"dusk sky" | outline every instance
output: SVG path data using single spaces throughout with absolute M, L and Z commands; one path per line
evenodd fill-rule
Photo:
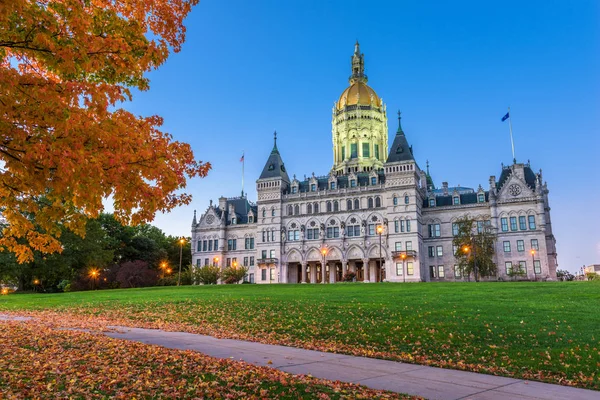
M 557 240 L 559 268 L 575 271 L 585 264 L 600 263 L 599 161 L 600 143 L 600 4 L 597 0 L 557 1 L 299 1 L 201 1 L 186 22 L 188 36 L 182 50 L 151 75 L 150 91 L 137 94 L 127 108 L 141 115 L 160 114 L 165 120 L 164 130 L 192 145 L 197 158 L 214 166 L 207 178 L 190 180 L 187 191 L 195 196 L 191 205 L 157 217 L 153 223 L 169 234 L 189 236 L 194 209 L 201 213 L 222 195 L 230 197 L 240 195 L 242 175 L 240 156 L 245 152 L 245 189 L 250 200 L 256 201 L 255 183 L 273 146 L 273 130 L 278 131 L 278 146 L 290 175 L 327 175 L 332 165 L 331 108 L 347 85 L 354 42 L 359 40 L 370 85 L 387 103 L 390 135 L 397 129 L 396 110 L 403 111 L 402 125 L 421 169 L 428 159 L 434 183 L 489 188 L 489 175 L 500 176 L 501 163 L 509 164 L 512 159 L 508 123 L 500 120 L 510 105 L 517 161 L 530 163 L 535 172 L 542 168 L 544 180 L 548 182 L 553 228 Z

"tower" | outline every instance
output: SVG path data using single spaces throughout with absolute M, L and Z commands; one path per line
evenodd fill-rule
M 386 108 L 382 100 L 371 87 L 367 85 L 368 78 L 364 71 L 364 54 L 360 53 L 359 43 L 356 41 L 354 53 L 351 57 L 351 75 L 349 79 L 350 86 L 344 90 L 335 104 L 332 111 L 332 134 L 334 159 L 333 172 L 340 174 L 346 174 L 352 172 L 359 172 L 382 168 L 387 159 L 388 138 Z

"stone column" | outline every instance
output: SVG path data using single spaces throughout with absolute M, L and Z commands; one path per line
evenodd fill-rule
M 302 262 L 301 265 L 301 283 L 307 283 L 307 264 L 306 262 Z
M 344 276 L 348 271 L 348 261 L 346 260 L 342 260 L 342 276 Z
M 323 263 L 321 266 L 321 277 L 322 275 L 321 283 L 323 284 L 327 283 L 326 280 L 326 263 Z
M 335 262 L 329 264 L 329 272 L 330 276 L 329 279 L 329 283 L 335 283 L 336 281 L 337 266 Z
M 310 273 L 311 283 L 316 283 L 316 275 L 317 277 L 316 270 L 316 263 L 313 262 L 310 267 L 311 269 Z
M 364 278 L 363 282 L 369 282 L 369 272 L 370 266 L 369 259 L 367 258 L 365 258 L 361 261 L 363 261 L 363 272 Z
M 281 264 L 280 273 L 280 283 L 287 283 L 288 281 L 288 270 L 289 264 L 287 263 L 283 263 Z

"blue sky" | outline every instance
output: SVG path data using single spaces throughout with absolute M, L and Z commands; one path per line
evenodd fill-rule
M 396 132 L 396 109 L 403 111 L 403 126 L 421 169 L 429 159 L 435 184 L 447 181 L 451 185 L 488 188 L 489 175 L 500 175 L 502 164 L 512 161 L 507 123 L 499 122 L 510 105 L 517 161 L 530 161 L 535 171 L 542 169 L 550 190 L 552 220 L 558 246 L 560 268 L 574 271 L 585 264 L 600 263 L 599 161 L 600 136 L 600 3 L 594 0 L 562 1 L 306 1 L 212 1 L 202 1 L 186 21 L 187 39 L 180 54 L 173 54 L 164 66 L 150 74 L 151 91 L 137 94 L 127 108 L 141 115 L 159 114 L 165 118 L 164 128 L 178 140 L 190 143 L 199 159 L 212 162 L 213 169 L 207 178 L 190 180 L 187 191 L 194 195 L 193 204 L 156 217 L 154 224 L 172 235 L 189 235 L 194 208 L 203 213 L 212 198 L 238 196 L 241 190 L 241 153 L 246 152 L 246 189 L 250 199 L 256 199 L 255 182 L 271 150 L 273 130 L 278 132 L 278 146 L 291 175 L 326 175 L 332 166 L 331 107 L 347 85 L 354 42 L 360 40 L 369 82 L 388 106 L 389 132 Z

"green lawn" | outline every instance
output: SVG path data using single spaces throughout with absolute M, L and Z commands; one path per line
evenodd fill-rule
M 99 315 L 124 323 L 173 329 L 362 355 L 568 384 L 600 390 L 600 284 L 593 282 L 542 282 L 536 283 L 453 283 L 385 284 L 287 285 L 239 285 L 204 287 L 156 288 L 71 293 L 50 295 L 13 295 L 0 297 L 0 310 L 31 310 L 54 309 L 76 314 Z

